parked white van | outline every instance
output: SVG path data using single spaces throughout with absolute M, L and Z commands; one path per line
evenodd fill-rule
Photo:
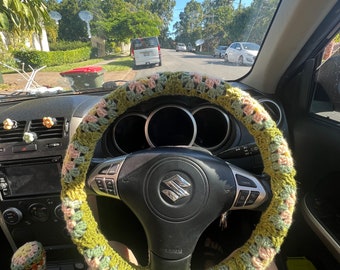
M 145 66 L 156 65 L 161 66 L 161 51 L 159 42 L 157 37 L 145 37 L 141 38 L 131 39 L 131 55 L 134 59 L 134 64 L 133 68 L 135 69 L 139 67 L 140 66 Z

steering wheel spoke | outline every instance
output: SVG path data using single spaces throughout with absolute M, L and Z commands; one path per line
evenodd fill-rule
M 231 169 L 235 178 L 236 184 L 236 193 L 235 200 L 230 210 L 250 209 L 251 210 L 262 209 L 266 207 L 266 202 L 270 201 L 272 195 L 270 187 L 266 180 L 262 180 L 261 177 L 257 177 L 254 175 L 240 168 L 230 164 Z
M 92 159 L 91 163 L 92 171 L 90 175 L 87 179 L 87 186 L 94 192 L 98 195 L 111 197 L 117 199 L 119 199 L 118 187 L 117 186 L 118 174 L 126 156 L 121 156 L 117 158 L 105 159 Z

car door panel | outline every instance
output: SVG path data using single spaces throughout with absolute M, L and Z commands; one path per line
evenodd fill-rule
M 299 241 L 287 241 L 288 250 L 294 254 L 299 253 L 299 249 L 308 245 L 321 247 L 316 250 L 311 249 L 307 256 L 314 257 L 317 269 L 339 269 L 340 263 L 340 202 L 337 198 L 340 187 L 340 168 L 339 164 L 340 146 L 340 122 L 335 120 L 340 118 L 340 112 L 335 110 L 332 102 L 326 94 L 319 90 L 317 74 L 325 61 L 320 53 L 305 62 L 303 69 L 293 77 L 280 91 L 283 100 L 290 129 L 291 145 L 296 166 L 300 206 L 295 216 L 297 221 L 294 225 L 296 232 L 291 235 L 300 237 Z M 328 78 L 336 80 L 339 67 L 334 72 L 335 76 Z M 308 227 L 310 232 L 305 232 Z

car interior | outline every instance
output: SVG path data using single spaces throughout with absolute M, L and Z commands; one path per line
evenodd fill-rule
M 333 270 L 340 269 L 340 165 L 340 0 L 281 0 L 255 61 L 249 72 L 240 78 L 227 81 L 206 75 L 184 71 L 152 73 L 149 77 L 133 80 L 108 91 L 105 87 L 76 93 L 15 99 L 4 97 L 0 99 L 0 232 L 1 254 L 0 269 L 10 269 L 12 256 L 20 247 L 31 241 L 39 241 L 46 253 L 46 269 L 194 269 L 226 269 Z M 124 254 L 115 252 L 113 243 L 121 243 L 134 253 L 138 266 L 124 259 Z M 332 55 L 325 53 L 332 45 Z

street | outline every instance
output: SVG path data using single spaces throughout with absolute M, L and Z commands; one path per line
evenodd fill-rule
M 162 66 L 148 67 L 143 67 L 137 70 L 136 78 L 144 77 L 158 72 L 169 71 L 181 71 L 198 72 L 202 74 L 206 74 L 210 76 L 227 80 L 234 80 L 242 76 L 248 72 L 250 68 L 249 66 L 237 66 L 229 63 L 225 63 L 223 59 L 215 58 L 211 55 L 201 55 L 189 52 L 176 52 L 175 50 L 167 49 L 162 49 Z

